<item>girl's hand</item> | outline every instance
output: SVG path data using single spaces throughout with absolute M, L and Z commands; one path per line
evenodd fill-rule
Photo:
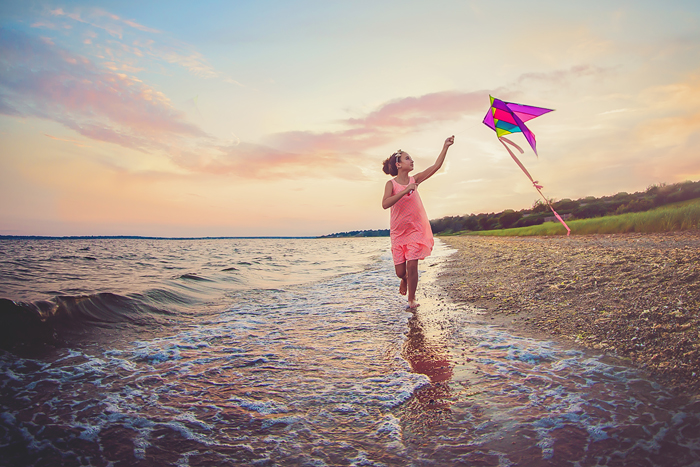
M 413 183 L 409 183 L 406 188 L 407 192 L 406 194 L 410 194 L 417 189 L 418 185 L 419 184 Z
M 443 164 L 448 150 L 450 146 L 454 143 L 454 134 L 445 140 L 444 145 L 434 164 L 430 167 L 414 176 L 414 179 L 418 184 L 423 182 L 429 178 L 437 172 Z

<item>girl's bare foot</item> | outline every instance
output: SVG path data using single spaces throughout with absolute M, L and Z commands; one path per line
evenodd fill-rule
M 401 278 L 400 289 L 399 291 L 401 295 L 406 295 L 407 291 L 407 283 L 405 278 L 403 278 L 402 280 Z
M 420 305 L 417 301 L 413 300 L 408 302 L 407 308 L 412 308 L 410 309 L 418 308 Z

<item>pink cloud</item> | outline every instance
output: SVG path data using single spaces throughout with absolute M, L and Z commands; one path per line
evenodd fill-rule
M 378 109 L 361 118 L 349 119 L 345 121 L 350 125 L 365 128 L 392 128 L 415 129 L 429 124 L 433 122 L 454 120 L 473 112 L 480 111 L 484 108 L 488 93 L 484 91 L 466 93 L 454 91 L 446 91 L 415 97 L 410 97 L 394 100 L 385 104 Z
M 173 161 L 182 167 L 194 172 L 231 176 L 249 179 L 294 179 L 316 177 L 321 174 L 325 177 L 342 177 L 346 179 L 361 179 L 365 178 L 361 170 L 353 164 L 347 164 L 347 153 L 342 154 L 346 159 L 328 153 L 312 152 L 306 152 L 302 153 L 275 149 L 268 146 L 242 142 L 234 145 L 210 147 L 206 150 L 199 148 L 197 152 L 183 152 L 173 157 Z
M 79 12 L 69 12 L 71 13 L 64 12 L 62 8 L 58 8 L 50 11 L 51 15 L 56 16 L 69 18 L 75 21 L 101 29 L 112 35 L 121 39 L 123 35 L 123 29 L 120 24 L 116 23 L 106 22 L 99 24 L 95 21 L 83 18 Z M 98 19 L 101 16 L 107 16 L 114 20 L 119 18 L 115 16 L 107 14 L 98 10 L 93 10 L 93 12 L 97 12 Z
M 144 26 L 131 20 L 122 20 L 124 23 L 131 27 L 139 30 L 144 32 L 155 33 L 159 33 L 162 31 Z
M 391 137 L 381 128 L 362 127 L 335 132 L 316 133 L 312 132 L 294 131 L 274 134 L 266 138 L 266 142 L 272 146 L 295 152 L 315 154 L 321 157 L 332 156 L 342 154 L 353 154 L 362 152 L 385 143 Z
M 334 132 L 320 132 L 296 131 L 273 134 L 265 138 L 263 145 L 244 143 L 227 146 L 220 145 L 196 152 L 184 151 L 173 158 L 175 162 L 191 171 L 242 176 L 248 178 L 308 177 L 321 171 L 325 174 L 356 178 L 362 178 L 361 172 L 349 173 L 345 163 L 345 170 L 339 171 L 349 156 L 361 157 L 372 149 L 383 145 L 407 132 L 419 130 L 435 122 L 453 120 L 475 112 L 482 113 L 488 100 L 488 94 L 484 92 L 464 93 L 449 91 L 393 100 L 362 117 L 344 120 L 345 129 Z
M 470 114 L 483 111 L 488 100 L 488 93 L 483 91 L 467 93 L 447 91 L 415 97 L 409 97 L 393 100 L 362 117 L 347 119 L 342 122 L 350 128 L 341 131 L 320 133 L 295 131 L 271 135 L 267 140 L 272 146 L 302 152 L 311 152 L 324 154 L 349 153 L 361 152 L 382 145 L 389 140 L 406 132 L 419 130 L 436 122 L 455 120 Z
M 79 147 L 91 147 L 88 145 L 83 143 L 83 142 L 75 140 L 56 137 L 48 134 L 43 134 L 47 137 L 58 141 L 67 142 L 71 143 Z
M 350 173 L 344 157 L 351 156 L 362 157 L 366 152 L 383 145 L 407 132 L 419 130 L 435 122 L 453 120 L 475 112 L 482 113 L 488 100 L 486 92 L 463 93 L 451 91 L 393 100 L 362 117 L 344 120 L 345 129 L 334 132 L 320 132 L 296 131 L 273 134 L 265 138 L 263 145 L 244 143 L 227 146 L 220 145 L 196 152 L 184 151 L 174 157 L 174 161 L 181 166 L 195 172 L 234 175 L 250 178 L 282 178 L 315 176 L 320 171 L 327 175 L 335 175 L 347 178 L 362 178 L 362 173 Z M 345 164 L 345 170 L 339 170 Z
M 302 154 L 279 150 L 266 146 L 242 142 L 235 145 L 224 145 L 200 147 L 195 151 L 183 150 L 173 155 L 173 161 L 180 166 L 192 172 L 225 175 L 233 175 L 245 178 L 265 179 L 276 178 L 287 178 L 301 175 L 304 170 L 313 162 L 317 165 L 320 161 L 317 154 Z
M 270 135 L 259 144 L 244 143 L 227 145 L 208 136 L 198 127 L 186 121 L 184 115 L 175 109 L 164 95 L 135 78 L 122 73 L 117 63 L 108 61 L 102 68 L 87 58 L 74 54 L 51 43 L 18 32 L 0 31 L 0 62 L 7 71 L 0 78 L 0 112 L 12 115 L 26 115 L 54 120 L 88 138 L 145 151 L 155 150 L 166 152 L 176 164 L 192 172 L 236 175 L 255 178 L 303 177 L 321 170 L 329 174 L 343 165 L 343 156 L 365 157 L 373 149 L 384 145 L 407 133 L 424 129 L 441 122 L 458 120 L 464 116 L 484 113 L 488 102 L 488 91 L 467 92 L 447 91 L 391 100 L 364 115 L 339 121 L 343 128 L 333 132 L 292 131 Z M 175 52 L 171 59 L 195 71 L 203 63 L 197 54 L 186 57 Z M 134 48 L 152 54 L 153 42 L 133 42 Z M 204 76 L 214 73 L 205 66 L 200 71 Z M 132 48 L 124 46 L 121 50 L 132 53 Z
M 132 40 L 133 45 L 138 47 L 131 47 L 119 43 L 123 55 L 141 58 L 147 55 L 149 59 L 161 60 L 185 68 L 194 75 L 205 78 L 215 78 L 220 76 L 219 72 L 214 69 L 200 53 L 186 45 L 170 39 L 163 38 L 158 42 L 149 38 Z M 95 8 L 88 9 L 84 12 L 78 11 L 67 12 L 59 8 L 49 12 L 52 16 L 67 18 L 92 28 L 103 30 L 113 37 L 123 40 L 125 35 L 128 36 L 141 33 L 156 34 L 162 34 L 160 30 L 148 27 L 131 20 L 124 19 L 103 9 Z M 94 34 L 83 41 L 86 45 L 92 44 L 95 38 L 94 31 L 88 32 Z M 104 49 L 108 56 L 113 55 L 109 49 Z
M 274 134 L 266 138 L 266 143 L 273 147 L 304 154 L 315 155 L 320 159 L 345 154 L 359 154 L 384 144 L 408 132 L 420 130 L 437 122 L 456 120 L 466 115 L 485 111 L 488 100 L 488 93 L 484 91 L 465 93 L 454 91 L 447 91 L 415 97 L 409 97 L 393 100 L 384 104 L 362 117 L 347 119 L 342 121 L 348 128 L 341 131 L 320 133 L 297 131 Z
M 35 28 L 41 28 L 45 29 L 56 30 L 60 28 L 55 24 L 50 22 L 44 21 L 38 21 L 31 24 L 30 27 Z
M 208 138 L 200 128 L 186 121 L 182 113 L 173 108 L 165 96 L 136 79 L 126 75 L 99 68 L 89 59 L 71 53 L 49 42 L 17 32 L 2 30 L 0 34 L 0 58 L 4 71 L 0 78 L 0 97 L 4 105 L 0 106 L 0 112 L 45 118 L 59 122 L 92 139 L 115 143 L 127 147 L 143 150 L 150 147 L 164 148 L 180 138 Z

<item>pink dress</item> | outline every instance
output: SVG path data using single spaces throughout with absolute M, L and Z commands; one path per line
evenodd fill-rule
M 398 249 L 408 253 L 405 260 L 423 259 L 431 254 L 434 243 L 432 230 L 418 191 L 415 191 L 409 195 L 405 195 L 391 207 L 390 233 L 393 253 L 396 265 L 401 262 L 396 255 Z M 399 184 L 396 180 L 392 178 L 392 196 L 404 190 L 407 186 Z M 415 183 L 414 177 L 410 177 L 409 183 Z

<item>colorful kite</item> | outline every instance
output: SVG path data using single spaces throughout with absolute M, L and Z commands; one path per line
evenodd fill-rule
M 570 233 L 570 229 L 541 191 L 542 186 L 535 180 L 511 150 L 506 143 L 516 148 L 522 154 L 525 152 L 516 144 L 503 136 L 521 131 L 537 156 L 535 135 L 525 126 L 525 122 L 552 111 L 551 109 L 528 106 L 499 100 L 490 96 L 491 106 L 484 119 L 483 123 L 495 131 L 499 140 L 503 145 L 517 164 L 530 180 L 535 188 L 545 201 L 556 217 L 567 230 L 567 237 Z

